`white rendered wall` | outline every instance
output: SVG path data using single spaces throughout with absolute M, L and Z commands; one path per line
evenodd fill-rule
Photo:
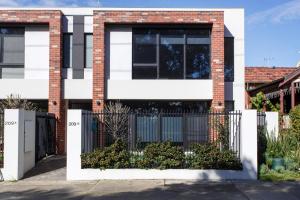
M 24 75 L 25 79 L 49 79 L 49 42 L 50 40 L 49 31 L 48 27 L 43 27 L 29 26 L 25 28 L 25 70 Z
M 49 85 L 49 80 L 45 79 L 41 80 L 37 79 L 0 79 L 0 99 L 4 99 L 11 94 L 18 95 L 22 96 L 21 97 L 21 98 L 30 99 L 48 99 L 49 88 L 48 83 Z
M 80 79 L 65 79 L 64 82 L 64 99 L 92 99 L 92 80 Z
M 245 110 L 245 85 L 244 81 L 245 71 L 244 69 L 245 63 L 244 36 L 244 9 L 224 9 L 225 37 L 234 37 L 234 82 L 225 82 L 225 100 L 234 100 L 235 104 L 235 110 Z
M 107 30 L 106 33 L 106 47 L 110 47 L 106 50 L 107 55 L 106 56 L 106 64 L 108 70 L 109 68 L 109 72 L 107 75 L 108 79 L 113 80 L 131 80 L 132 78 L 132 28 L 128 28 L 124 27 L 126 28 L 112 28 Z
M 27 111 L 15 109 L 10 109 L 5 111 L 4 126 L 4 167 L 2 171 L 3 173 L 4 180 L 18 180 L 22 178 L 25 173 L 29 170 L 34 167 L 35 163 L 35 111 Z
M 107 98 L 110 99 L 167 99 L 181 99 L 192 100 L 203 99 L 207 100 L 212 99 L 213 95 L 213 84 L 212 80 L 107 80 Z
M 266 116 L 265 121 L 266 119 L 266 129 L 268 134 L 273 136 L 278 137 L 279 131 L 279 113 L 277 112 L 265 112 Z

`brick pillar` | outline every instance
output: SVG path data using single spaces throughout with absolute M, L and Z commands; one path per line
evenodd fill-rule
M 212 109 L 220 111 L 224 110 L 225 97 L 224 80 L 224 19 L 223 14 L 218 14 L 218 16 L 217 23 L 214 23 L 212 28 L 211 39 L 211 77 L 213 81 L 213 92 Z
M 101 13 L 94 13 L 93 36 L 93 99 L 92 106 L 93 112 L 100 112 L 103 110 L 104 106 L 104 93 L 105 89 L 104 85 L 105 81 L 105 63 L 104 59 L 105 55 L 104 47 L 105 43 L 104 38 L 105 32 L 104 27 L 105 29 L 103 18 L 101 18 Z M 101 118 L 99 124 L 101 126 L 103 126 L 98 128 L 100 132 L 98 133 L 100 137 L 99 139 L 100 147 L 104 148 L 105 144 L 105 141 L 104 124 Z
M 57 10 L 56 15 L 52 16 L 51 20 L 49 24 L 50 40 L 50 57 L 49 80 L 49 101 L 48 110 L 50 113 L 54 113 L 57 119 L 56 140 L 57 154 L 61 154 L 65 153 L 65 105 L 62 94 L 62 62 L 62 31 L 61 12 Z
M 105 91 L 104 84 L 105 80 L 104 59 L 104 48 L 105 43 L 104 40 L 104 32 L 105 34 L 104 26 L 104 22 L 102 18 L 101 17 L 102 13 L 94 13 L 93 22 L 94 20 L 93 29 L 94 27 L 93 34 L 93 87 L 93 101 L 92 103 L 93 111 L 99 111 L 103 110 L 104 104 L 104 89 Z
M 280 111 L 283 115 L 284 111 L 284 94 L 282 89 L 280 89 Z
M 293 109 L 295 106 L 295 84 L 293 81 L 291 84 L 291 108 Z

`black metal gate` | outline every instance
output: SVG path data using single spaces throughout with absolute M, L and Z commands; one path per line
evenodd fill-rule
M 55 144 L 56 136 L 55 138 L 56 132 L 56 119 L 54 114 L 50 113 L 37 112 L 36 115 L 36 162 L 49 155 L 54 154 L 55 154 L 56 150 L 56 146 Z
M 265 112 L 257 112 L 257 143 L 258 149 L 257 153 L 258 159 L 258 165 L 260 165 L 264 163 L 265 162 L 264 157 L 264 156 L 266 149 L 266 129 L 266 116 Z
M 0 112 L 0 168 L 3 168 L 4 154 L 4 113 L 2 112 Z

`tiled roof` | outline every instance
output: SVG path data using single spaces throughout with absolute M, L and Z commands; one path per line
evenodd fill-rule
M 283 77 L 293 72 L 298 68 L 294 67 L 245 67 L 245 82 L 248 83 L 267 83 Z

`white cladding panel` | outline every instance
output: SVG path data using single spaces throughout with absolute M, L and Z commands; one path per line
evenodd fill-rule
M 25 65 L 24 78 L 27 79 L 49 79 L 49 40 L 50 40 L 48 27 L 26 27 L 25 30 Z
M 112 29 L 109 29 L 107 34 L 106 35 L 108 38 L 109 47 L 110 48 L 106 49 L 109 60 L 110 61 L 105 63 L 108 68 L 109 74 L 110 75 L 106 76 L 113 80 L 130 80 L 132 76 L 131 77 L 132 71 L 132 29 L 130 28 L 122 28 L 114 29 L 116 28 Z
M 213 87 L 212 80 L 108 80 L 107 84 L 107 98 L 110 99 L 166 99 L 164 100 L 173 99 L 179 99 L 192 100 L 203 99 L 208 100 L 212 99 L 213 95 Z
M 244 71 L 245 61 L 244 38 L 244 9 L 225 9 L 224 12 L 225 34 L 225 37 L 234 37 L 234 83 L 225 83 L 225 100 L 235 100 L 235 110 L 243 110 L 245 107 L 245 83 L 244 79 L 245 75 L 245 69 Z
M 45 79 L 40 80 L 36 79 L 0 79 L 0 99 L 3 99 L 10 95 L 10 94 L 19 95 L 22 97 L 20 98 L 29 99 L 48 99 L 49 87 L 49 80 Z
M 82 79 L 65 79 L 64 82 L 64 99 L 92 99 L 92 80 Z

